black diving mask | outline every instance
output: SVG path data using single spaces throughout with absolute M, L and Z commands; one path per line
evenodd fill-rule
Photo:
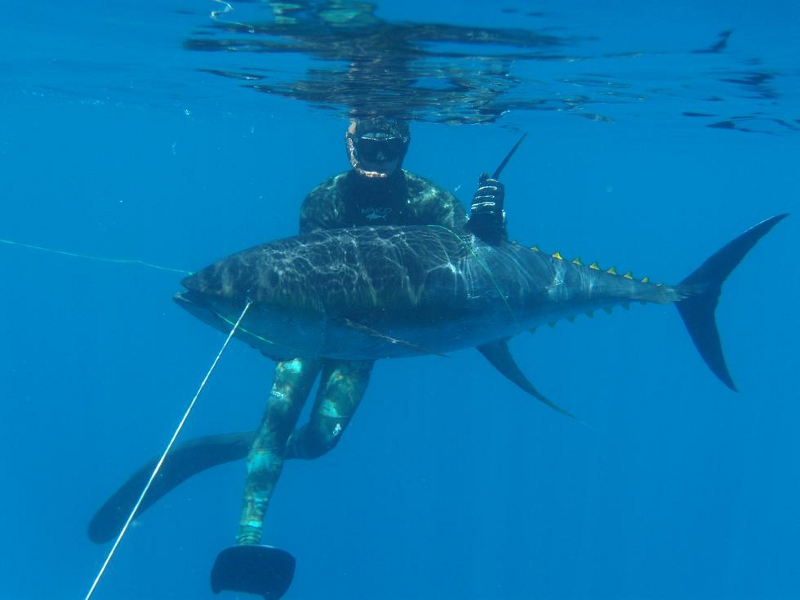
M 383 163 L 399 159 L 403 157 L 406 151 L 407 145 L 407 139 L 396 137 L 385 137 L 381 134 L 368 134 L 355 141 L 355 147 L 359 159 L 373 163 Z

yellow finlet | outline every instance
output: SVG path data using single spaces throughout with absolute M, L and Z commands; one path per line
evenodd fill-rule
M 617 275 L 617 272 L 614 266 L 613 266 L 606 271 L 608 274 Z
M 539 248 L 539 247 L 534 245 L 534 246 L 531 247 L 531 250 L 535 252 L 541 252 Z
M 582 266 L 583 264 L 581 261 L 579 256 L 577 256 L 573 259 L 572 263 L 576 265 Z
M 613 307 L 605 307 L 603 310 L 608 314 L 612 314 Z
M 645 283 L 645 284 L 650 282 L 650 281 L 649 277 L 646 276 L 641 279 L 641 283 Z
M 552 254 L 553 259 L 554 258 L 560 260 L 564 260 L 558 251 Z
M 572 315 L 574 316 L 567 317 L 567 319 L 570 323 L 574 323 L 576 318 L 576 316 Z
M 631 271 L 627 271 L 623 276 L 625 278 L 629 280 L 633 280 L 634 279 L 633 275 Z
M 551 322 L 547 324 L 552 328 L 554 328 L 555 327 L 557 322 L 553 321 L 555 322 Z
M 589 265 L 590 270 L 591 269 L 596 270 L 600 270 L 600 268 L 597 262 L 594 262 Z
M 595 311 L 591 310 L 585 313 L 589 318 L 593 318 L 594 316 L 594 312 Z

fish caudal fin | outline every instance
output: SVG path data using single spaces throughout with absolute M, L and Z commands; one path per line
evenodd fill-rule
M 730 389 L 737 390 L 728 370 L 723 354 L 715 318 L 715 311 L 723 283 L 753 246 L 788 214 L 781 214 L 765 220 L 744 232 L 713 255 L 678 285 L 677 289 L 686 296 L 675 304 L 697 349 L 712 372 Z

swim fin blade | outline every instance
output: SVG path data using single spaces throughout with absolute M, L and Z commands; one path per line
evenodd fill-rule
M 225 591 L 243 592 L 262 596 L 266 600 L 277 600 L 282 597 L 291 585 L 295 570 L 295 558 L 287 552 L 274 547 L 263 545 L 240 545 L 227 548 L 219 553 L 211 572 L 211 587 L 214 593 Z

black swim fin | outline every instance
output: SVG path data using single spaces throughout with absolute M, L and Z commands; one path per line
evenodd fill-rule
M 294 557 L 287 552 L 270 546 L 260 545 L 241 545 L 227 548 L 219 553 L 211 572 L 211 588 L 215 594 L 224 591 L 242 592 L 261 596 L 266 600 L 277 600 L 283 596 L 292 583 L 296 564 Z
M 715 375 L 733 391 L 737 390 L 725 362 L 715 318 L 715 311 L 724 281 L 754 245 L 788 214 L 781 214 L 765 220 L 744 232 L 709 258 L 697 269 L 675 287 L 687 296 L 679 301 L 676 306 L 695 345 L 703 359 Z
M 189 478 L 211 467 L 245 458 L 255 437 L 256 431 L 198 437 L 176 446 L 169 454 L 138 511 L 139 516 L 148 508 L 173 489 Z M 151 460 L 133 474 L 101 507 L 94 515 L 89 525 L 88 536 L 95 543 L 100 544 L 114 539 L 120 531 L 148 480 L 157 462 L 157 458 Z

